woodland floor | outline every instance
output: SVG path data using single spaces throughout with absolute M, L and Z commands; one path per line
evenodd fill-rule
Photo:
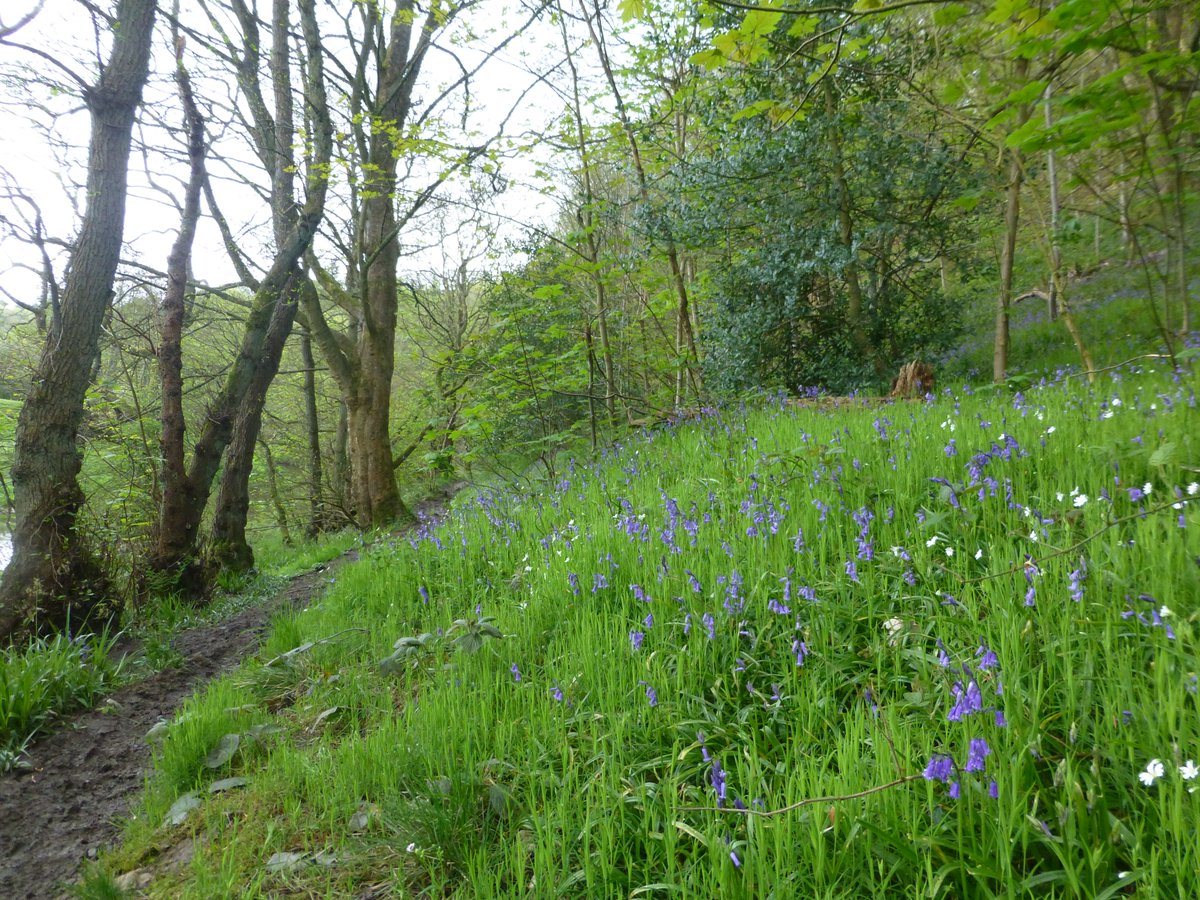
M 354 551 L 319 568 L 293 578 L 281 592 L 220 622 L 183 631 L 171 643 L 184 662 L 116 690 L 101 707 L 74 716 L 37 742 L 27 753 L 29 766 L 0 776 L 0 899 L 61 897 L 86 858 L 91 858 L 119 834 L 118 819 L 126 814 L 142 785 L 151 754 L 145 735 L 162 716 L 168 718 L 201 684 L 232 668 L 257 647 L 273 614 L 284 605 L 305 605 L 327 588 L 333 568 L 357 555 Z

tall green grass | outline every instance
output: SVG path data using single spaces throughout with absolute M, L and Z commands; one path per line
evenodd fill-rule
M 83 635 L 72 638 L 65 635 L 39 639 L 24 647 L 0 650 L 0 773 L 20 764 L 22 754 L 33 738 L 61 715 L 90 705 L 116 682 L 121 672 L 121 663 L 111 655 L 114 638 L 107 633 L 99 636 Z
M 636 436 L 596 466 L 572 465 L 551 492 L 463 496 L 446 524 L 375 548 L 343 569 L 321 603 L 279 615 L 261 656 L 199 696 L 168 731 L 141 807 L 107 866 L 115 873 L 147 863 L 173 832 L 163 819 L 181 794 L 198 790 L 203 801 L 181 828 L 202 837 L 190 869 L 156 879 L 155 896 L 343 896 L 379 884 L 400 896 L 1017 897 L 1194 896 L 1200 894 L 1200 779 L 1186 777 L 1200 750 L 1195 643 L 1200 610 L 1195 375 L 1132 368 L 1092 389 L 1072 378 L 1016 393 L 954 389 L 931 402 L 833 410 L 771 402 Z M 212 770 L 203 757 L 233 732 L 247 748 Z M 232 774 L 248 779 L 245 787 L 207 796 L 206 784 Z M 267 723 L 283 731 L 246 742 L 244 735 Z

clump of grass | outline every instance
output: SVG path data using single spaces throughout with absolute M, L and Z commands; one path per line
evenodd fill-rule
M 285 577 L 301 573 L 341 555 L 348 550 L 364 544 L 364 535 L 356 530 L 348 529 L 324 535 L 318 537 L 285 544 L 278 532 L 272 531 L 264 534 L 254 542 L 256 567 L 262 572 L 272 576 Z
M 122 664 L 110 655 L 116 636 L 106 632 L 99 635 L 82 635 L 71 638 L 65 635 L 37 639 L 25 647 L 0 651 L 0 770 L 6 771 L 19 763 L 22 753 L 36 735 L 64 713 L 91 706 L 97 697 L 114 686 L 121 674 Z

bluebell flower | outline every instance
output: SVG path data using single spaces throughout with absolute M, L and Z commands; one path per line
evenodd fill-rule
M 727 794 L 726 774 L 719 761 L 713 758 L 710 771 L 710 782 L 717 796 L 718 807 L 725 801 Z
M 952 757 L 946 754 L 935 753 L 931 757 L 923 773 L 923 777 L 928 781 L 937 781 L 948 782 L 952 776 L 954 766 Z
M 984 738 L 978 738 L 969 740 L 968 758 L 963 770 L 967 772 L 985 771 L 985 758 L 991 754 L 991 750 Z
M 632 648 L 635 651 L 640 649 L 645 637 L 644 633 L 640 631 L 634 630 L 629 633 L 629 637 Z
M 515 682 L 521 682 L 521 674 L 518 666 L 515 662 L 511 665 L 510 670 L 513 676 Z
M 985 644 L 980 644 L 976 652 L 976 656 L 980 658 L 978 662 L 978 668 L 983 671 L 987 670 L 998 665 L 998 659 L 994 652 L 989 649 Z

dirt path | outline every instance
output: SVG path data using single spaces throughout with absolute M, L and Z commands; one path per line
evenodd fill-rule
M 40 740 L 27 754 L 33 768 L 0 775 L 0 899 L 9 900 L 60 896 L 63 883 L 73 878 L 84 859 L 119 835 L 115 821 L 126 814 L 142 785 L 151 754 L 144 736 L 161 716 L 167 717 L 203 683 L 230 669 L 258 647 L 273 613 L 285 605 L 304 605 L 329 585 L 331 569 L 352 557 L 347 555 L 321 569 L 293 578 L 279 594 L 211 626 L 198 627 L 181 633 L 171 644 L 185 659 L 181 667 L 164 670 L 145 680 L 115 691 L 106 709 L 83 712 Z

